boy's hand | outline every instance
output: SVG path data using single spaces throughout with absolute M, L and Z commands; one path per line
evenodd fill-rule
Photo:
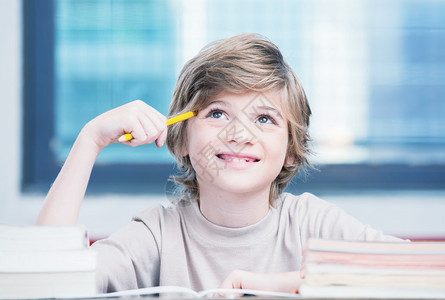
M 119 137 L 126 133 L 131 133 L 134 139 L 122 143 L 131 146 L 137 146 L 145 144 L 149 144 L 156 141 L 156 145 L 160 148 L 165 142 L 167 135 L 167 121 L 166 117 L 144 102 L 140 100 L 136 100 L 106 112 L 91 120 L 84 128 L 82 133 L 94 142 L 101 149 L 112 143 L 116 143 Z
M 298 290 L 302 282 L 300 272 L 273 273 L 269 274 L 261 273 L 256 273 L 239 270 L 236 270 L 231 272 L 221 284 L 219 288 L 226 289 L 250 289 L 267 291 L 276 292 L 293 293 Z
M 40 225 L 71 225 L 77 222 L 80 206 L 84 197 L 93 166 L 97 157 L 102 149 L 112 143 L 117 142 L 118 138 L 125 133 L 131 133 L 134 139 L 123 143 L 132 146 L 136 146 L 144 144 L 149 144 L 156 140 L 157 147 L 162 147 L 167 137 L 167 118 L 141 100 L 136 100 L 100 115 L 85 125 L 75 142 L 59 174 L 49 192 L 36 223 Z

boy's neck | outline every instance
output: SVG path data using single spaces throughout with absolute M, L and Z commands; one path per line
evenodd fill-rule
M 270 189 L 240 194 L 236 194 L 226 191 L 205 190 L 207 189 L 200 189 L 200 209 L 203 215 L 211 222 L 225 227 L 238 228 L 248 226 L 257 223 L 266 216 L 269 210 L 269 190 Z

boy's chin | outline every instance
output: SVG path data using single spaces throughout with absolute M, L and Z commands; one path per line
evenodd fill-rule
M 245 178 L 241 176 L 231 176 L 228 178 L 215 178 L 215 182 L 213 184 L 219 187 L 220 189 L 230 193 L 241 195 L 243 194 L 258 193 L 258 191 L 270 188 L 271 183 L 264 182 L 264 185 L 257 181 L 253 180 L 252 181 L 252 177 L 248 178 Z

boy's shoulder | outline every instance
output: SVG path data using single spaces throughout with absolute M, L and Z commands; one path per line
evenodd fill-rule
M 279 206 L 280 205 L 295 205 L 293 206 L 309 205 L 313 206 L 320 205 L 332 205 L 332 204 L 318 197 L 311 193 L 307 192 L 297 195 L 287 192 L 283 192 L 278 199 Z
M 179 218 L 179 213 L 176 205 L 170 204 L 164 204 L 158 203 L 150 206 L 135 215 L 133 218 L 134 221 L 139 221 L 146 222 L 155 220 L 162 221 L 166 219 L 175 218 Z
M 189 203 L 183 202 L 178 203 L 158 204 L 152 205 L 144 210 L 140 212 L 133 217 L 133 221 L 140 222 L 144 223 L 147 227 L 151 228 L 158 227 L 156 228 L 174 225 L 178 225 L 185 217 L 190 216 L 196 214 L 196 208 L 197 204 L 193 202 Z
M 298 195 L 292 194 L 284 191 L 278 199 L 277 204 L 277 208 L 283 211 L 287 211 L 290 213 L 294 213 L 305 214 L 311 212 L 329 210 L 337 206 L 318 197 L 311 193 L 306 192 Z

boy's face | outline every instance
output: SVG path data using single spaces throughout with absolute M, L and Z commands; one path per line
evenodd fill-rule
M 206 108 L 199 112 L 197 116 L 189 120 L 187 131 L 188 137 L 188 146 L 186 151 L 189 155 L 200 187 L 217 192 L 218 190 L 236 193 L 258 192 L 259 190 L 268 191 L 272 182 L 280 172 L 286 160 L 288 140 L 288 129 L 287 122 L 282 111 L 280 98 L 278 93 L 273 90 L 265 93 L 250 92 L 239 94 L 228 92 L 221 93 L 215 97 Z

